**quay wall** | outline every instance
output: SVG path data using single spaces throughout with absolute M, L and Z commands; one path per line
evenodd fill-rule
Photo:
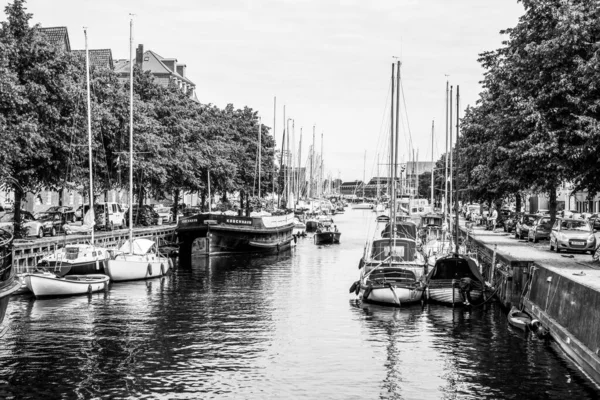
M 70 244 L 82 244 L 90 242 L 91 235 L 65 235 L 32 240 L 16 240 L 13 247 L 13 258 L 12 262 L 17 274 L 27 272 L 30 268 L 35 267 L 40 259 L 58 249 Z M 133 233 L 133 238 L 149 238 L 161 241 L 174 241 L 176 224 L 171 225 L 163 225 L 148 227 L 134 228 Z M 111 248 L 116 248 L 125 242 L 129 237 L 129 229 L 121 229 L 119 230 L 100 232 L 94 232 L 94 243 L 100 247 Z
M 543 254 L 536 257 L 535 250 L 530 252 L 530 256 L 516 258 L 506 254 L 506 248 L 469 234 L 467 245 L 469 251 L 476 254 L 483 276 L 496 288 L 496 296 L 503 306 L 507 308 L 514 306 L 521 307 L 534 318 L 538 319 L 565 353 L 596 383 L 600 385 L 600 309 L 600 290 L 596 287 L 577 281 L 570 277 L 575 272 L 580 273 L 581 267 L 577 269 L 562 268 L 547 260 L 541 260 Z M 585 271 L 590 275 L 594 274 L 597 269 L 591 268 Z M 463 235 L 467 237 L 467 231 L 463 230 Z

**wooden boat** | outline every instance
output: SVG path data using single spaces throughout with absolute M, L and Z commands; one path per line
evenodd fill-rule
M 315 219 L 310 219 L 306 221 L 306 232 L 316 232 L 318 228 L 319 224 L 319 222 Z
M 29 289 L 33 292 L 36 297 L 63 296 L 77 295 L 91 293 L 106 289 L 108 287 L 109 277 L 103 274 L 75 275 L 70 275 L 63 277 L 59 277 L 52 273 L 48 272 L 43 272 L 39 273 L 31 273 L 25 275 L 25 281 Z
M 131 247 L 128 239 L 108 262 L 106 268 L 106 272 L 113 281 L 123 281 L 140 280 L 161 277 L 167 274 L 172 267 L 172 261 L 167 257 L 160 254 L 157 250 L 154 241 L 147 239 L 134 239 Z
M 8 230 L 0 229 L 0 299 L 7 297 L 19 290 L 21 286 L 19 280 L 15 279 L 15 270 L 12 264 L 12 249 L 14 236 Z
M 531 326 L 532 318 L 526 313 L 521 311 L 517 308 L 513 306 L 508 314 L 508 323 L 512 326 L 518 329 L 526 331 Z
M 314 240 L 315 244 L 319 245 L 326 244 L 339 244 L 340 242 L 340 238 L 341 234 L 340 232 L 330 231 L 320 231 L 322 232 L 317 231 L 314 236 Z
M 479 303 L 483 300 L 483 296 L 485 289 L 485 283 L 474 260 L 466 255 L 454 254 L 450 254 L 437 259 L 433 268 L 427 277 L 425 283 L 427 287 L 426 292 L 428 300 L 434 301 L 451 305 Z

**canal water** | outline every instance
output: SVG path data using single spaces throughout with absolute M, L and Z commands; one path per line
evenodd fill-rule
M 29 296 L 14 297 L 9 301 L 0 332 L 0 399 L 59 398 L 280 399 L 536 399 L 599 399 L 600 391 L 553 344 L 508 328 L 505 312 L 496 304 L 465 310 L 436 305 L 417 305 L 400 309 L 361 305 L 347 291 L 358 275 L 357 265 L 374 215 L 369 211 L 350 210 L 333 218 L 342 233 L 340 245 L 315 246 L 310 238 L 302 239 L 291 253 L 271 257 L 194 259 L 191 268 L 178 267 L 171 276 L 158 280 L 113 284 L 106 293 L 59 299 L 37 300 Z

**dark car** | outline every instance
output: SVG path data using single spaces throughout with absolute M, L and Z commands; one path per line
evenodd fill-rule
M 530 228 L 533 224 L 541 216 L 534 214 L 522 214 L 518 219 L 515 225 L 515 238 L 524 239 L 527 237 Z
M 528 232 L 528 241 L 533 241 L 531 242 L 537 243 L 541 239 L 550 239 L 551 234 L 552 230 L 551 217 L 544 216 L 539 218 L 535 221 L 531 227 Z
M 135 226 L 139 225 L 143 226 L 158 225 L 159 221 L 163 221 L 159 215 L 154 208 L 149 205 L 141 205 L 141 209 L 139 205 L 133 205 L 133 225 Z M 129 214 L 130 210 L 128 209 L 125 214 L 125 220 L 126 224 L 129 224 Z
M 77 219 L 75 209 L 74 211 L 73 207 L 67 206 L 52 206 L 47 209 L 46 212 L 51 213 L 59 213 L 61 214 L 61 218 L 66 222 L 76 222 Z
M 515 228 L 517 222 L 523 213 L 520 213 L 512 212 L 511 215 L 506 218 L 503 222 L 503 228 L 505 232 L 512 232 Z
M 71 220 L 67 221 L 68 214 L 60 212 L 47 212 L 40 212 L 35 215 L 36 220 L 42 224 L 42 228 L 45 236 L 46 235 L 54 236 L 58 233 L 64 232 L 63 227 L 67 222 L 71 222 Z

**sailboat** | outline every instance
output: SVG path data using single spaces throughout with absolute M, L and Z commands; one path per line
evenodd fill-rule
M 32 291 L 36 297 L 47 296 L 60 296 L 90 293 L 101 290 L 106 289 L 110 278 L 102 273 L 110 255 L 107 249 L 96 247 L 94 243 L 94 234 L 93 227 L 94 223 L 93 198 L 92 149 L 90 84 L 89 69 L 89 55 L 87 41 L 87 30 L 84 28 L 86 53 L 87 103 L 89 163 L 89 178 L 90 184 L 89 191 L 90 209 L 86 215 L 87 219 L 84 223 L 86 231 L 91 225 L 91 244 L 76 244 L 68 245 L 41 260 L 38 266 L 42 271 L 23 275 L 23 281 L 28 289 Z
M 163 276 L 168 272 L 171 267 L 171 260 L 158 252 L 157 244 L 152 240 L 141 238 L 133 239 L 133 212 L 129 212 L 129 238 L 113 256 L 108 262 L 105 270 L 113 281 L 123 281 L 149 279 Z M 129 200 L 130 210 L 133 203 L 133 62 L 133 18 L 130 22 L 130 107 L 129 142 L 130 146 L 129 151 Z
M 360 268 L 360 279 L 351 286 L 350 291 L 355 293 L 364 302 L 398 307 L 408 303 L 420 302 L 424 291 L 423 279 L 426 265 L 422 254 L 417 251 L 416 232 L 416 226 L 411 222 L 404 222 L 396 223 L 392 222 L 387 225 L 381 238 L 376 239 L 366 245 L 363 256 L 359 264 Z M 392 64 L 392 93 L 390 147 L 390 191 L 391 196 L 390 221 L 396 221 L 396 178 L 398 157 L 397 152 L 399 128 L 398 124 L 399 114 L 399 106 L 396 110 L 396 130 L 394 136 L 394 64 Z M 399 102 L 400 80 L 400 61 L 397 65 L 396 95 Z
M 426 291 L 427 297 L 430 300 L 452 305 L 459 304 L 470 305 L 471 303 L 481 301 L 485 293 L 486 285 L 475 260 L 464 252 L 464 246 L 462 253 L 458 238 L 459 232 L 458 205 L 458 188 L 454 187 L 454 192 L 456 197 L 454 202 L 455 210 L 455 216 L 454 220 L 455 226 L 454 252 L 437 258 L 433 267 L 426 279 L 426 283 L 427 287 Z M 459 98 L 459 88 L 457 85 L 457 114 L 457 133 L 456 147 L 458 150 L 459 143 L 458 138 L 459 118 L 458 114 Z M 452 116 L 450 112 L 450 121 L 452 120 Z

